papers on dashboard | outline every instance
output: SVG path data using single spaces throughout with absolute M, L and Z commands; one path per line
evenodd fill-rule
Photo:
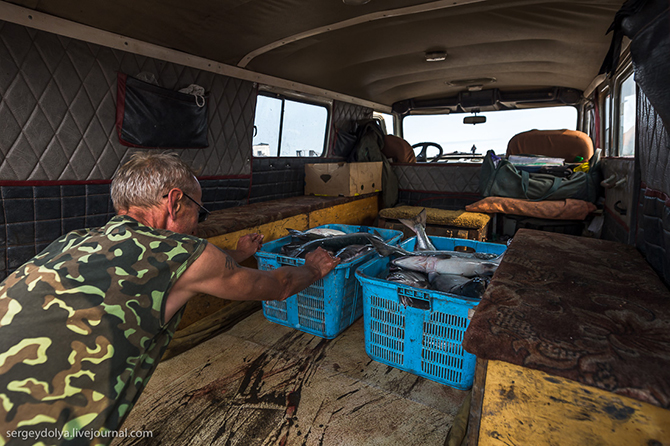
M 512 165 L 530 166 L 564 166 L 564 158 L 558 158 L 539 156 L 509 155 L 508 160 Z

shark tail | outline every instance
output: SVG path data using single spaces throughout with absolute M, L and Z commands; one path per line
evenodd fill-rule
M 370 238 L 371 243 L 375 249 L 382 257 L 386 257 L 395 254 L 408 255 L 413 254 L 401 248 L 396 246 L 392 246 L 386 243 L 381 240 L 374 238 Z
M 399 221 L 409 228 L 418 235 L 417 226 L 420 226 L 425 228 L 427 220 L 427 216 L 425 207 L 412 219 L 399 219 Z

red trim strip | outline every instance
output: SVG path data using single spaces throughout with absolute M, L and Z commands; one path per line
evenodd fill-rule
M 74 180 L 70 181 L 64 181 L 60 180 L 56 181 L 41 180 L 31 181 L 20 181 L 0 180 L 0 186 L 46 186 L 69 185 L 75 185 L 98 184 L 110 184 L 112 180 L 86 180 L 78 181 Z
M 250 179 L 252 175 L 248 174 L 245 174 L 247 175 L 233 175 L 211 176 L 204 176 L 196 177 L 200 180 L 207 180 L 228 179 Z
M 464 192 L 453 192 L 431 191 L 420 190 L 404 189 L 399 189 L 399 191 L 408 192 L 422 193 L 434 195 L 452 196 L 461 197 L 481 197 L 480 193 Z
M 615 220 L 618 224 L 624 228 L 626 232 L 630 232 L 630 228 L 629 227 L 621 218 L 616 212 L 612 211 L 609 207 L 605 206 L 604 209 L 607 214 Z
M 474 166 L 481 167 L 482 163 L 470 163 L 466 162 L 456 163 L 443 163 L 438 163 L 392 163 L 392 166 L 409 166 L 421 168 L 437 167 L 452 166 L 456 167 L 457 166 Z M 482 158 L 483 160 L 483 155 Z
M 46 180 L 30 180 L 26 181 L 6 180 L 0 180 L 0 186 L 47 186 L 70 185 L 102 184 L 111 184 L 112 180 L 106 179 L 108 180 L 56 180 L 52 181 Z M 231 179 L 250 179 L 252 175 L 231 175 L 227 176 L 208 176 L 198 177 L 199 180 L 215 180 L 222 179 L 220 180 Z
M 669 196 L 665 193 L 664 192 L 648 188 L 647 189 L 644 185 L 643 187 L 645 187 L 644 196 L 646 197 L 650 197 L 659 199 L 663 201 L 664 201 L 666 206 L 670 206 L 670 196 Z
M 670 206 L 670 196 L 663 192 L 655 189 L 649 188 L 647 184 L 643 182 L 641 182 L 640 186 L 643 191 L 645 196 L 653 197 L 654 198 L 658 198 L 665 201 L 666 206 Z

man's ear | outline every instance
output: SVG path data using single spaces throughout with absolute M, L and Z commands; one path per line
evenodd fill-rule
M 178 214 L 182 208 L 182 202 L 183 192 L 176 188 L 174 188 L 169 191 L 167 199 L 167 211 L 168 215 L 172 220 L 176 219 Z

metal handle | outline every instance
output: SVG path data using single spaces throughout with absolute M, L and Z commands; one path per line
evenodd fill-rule
M 627 175 L 617 181 L 617 176 L 616 174 L 612 174 L 611 176 L 601 182 L 601 186 L 606 188 L 608 189 L 612 189 L 620 186 L 626 183 L 628 179 Z
M 302 264 L 304 262 L 303 259 L 299 259 L 287 257 L 279 256 L 277 258 L 277 262 L 284 265 L 294 266 L 298 266 Z
M 400 287 L 398 287 L 397 294 L 398 292 L 399 302 L 403 305 L 422 310 L 431 310 L 431 301 L 429 293 L 411 290 L 411 289 Z

